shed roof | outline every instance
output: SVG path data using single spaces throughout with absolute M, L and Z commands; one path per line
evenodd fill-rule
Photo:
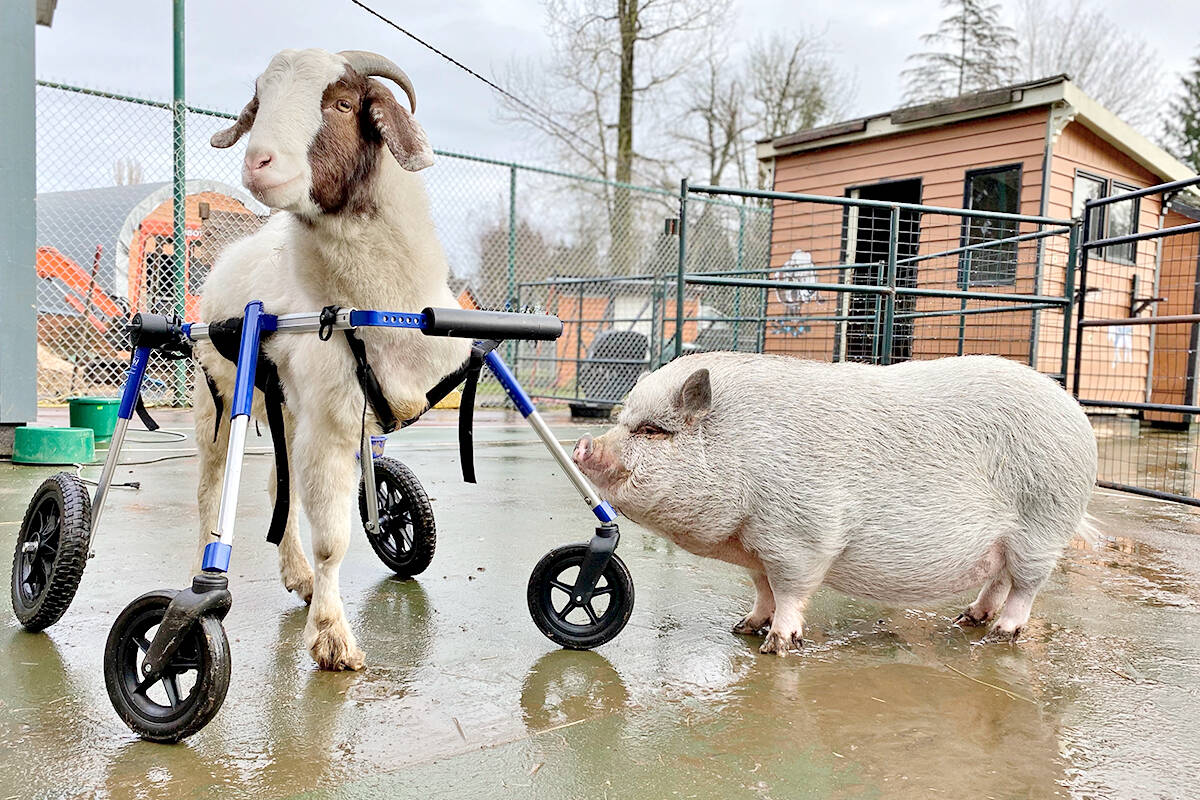
M 769 160 L 781 156 L 958 123 L 968 120 L 1050 106 L 1055 108 L 1055 117 L 1063 127 L 1070 121 L 1079 122 L 1150 171 L 1167 181 L 1181 180 L 1195 176 L 1193 171 L 1080 90 L 1065 73 L 1040 79 L 914 106 L 900 107 L 883 113 L 857 118 L 759 141 L 757 151 L 759 160 Z

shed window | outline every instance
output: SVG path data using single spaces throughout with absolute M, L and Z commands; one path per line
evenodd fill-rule
M 1078 219 L 1082 218 L 1085 208 L 1085 203 L 1090 200 L 1098 200 L 1105 196 L 1107 185 L 1106 179 L 1083 172 L 1077 172 L 1075 177 L 1072 204 L 1072 218 Z M 1092 211 L 1094 226 L 1093 231 L 1100 231 L 1103 227 L 1099 222 L 1102 218 L 1103 206 Z
M 1108 238 L 1136 233 L 1138 227 L 1137 223 L 1139 212 L 1139 197 L 1110 204 L 1108 208 L 1106 237 Z M 1104 259 L 1108 261 L 1134 265 L 1136 259 L 1136 241 L 1105 248 Z M 1110 196 L 1136 191 L 1135 187 L 1114 182 Z
M 1015 241 L 986 246 L 987 243 L 1012 238 L 1018 234 L 1018 222 L 1014 220 L 979 218 L 971 217 L 964 221 L 964 246 L 985 245 L 963 253 L 960 262 L 961 282 L 965 285 L 1010 285 L 1016 282 L 1018 245 Z M 966 209 L 1018 214 L 1021 173 L 1020 164 L 1001 167 L 968 171 L 966 175 L 964 197 Z

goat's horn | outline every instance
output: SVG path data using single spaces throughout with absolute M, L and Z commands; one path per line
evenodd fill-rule
M 388 58 L 373 52 L 357 50 L 348 50 L 339 52 L 353 69 L 363 75 L 384 77 L 393 81 L 401 87 L 409 100 L 412 112 L 415 113 L 416 101 L 415 90 L 410 80 L 403 70 Z

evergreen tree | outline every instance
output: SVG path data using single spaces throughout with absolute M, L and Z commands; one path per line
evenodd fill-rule
M 1011 82 L 1014 74 L 1016 39 L 1011 28 L 1000 22 L 1000 5 L 982 0 L 943 0 L 943 7 L 951 11 L 934 33 L 923 35 L 920 40 L 931 50 L 911 55 L 908 60 L 913 66 L 901 73 L 905 80 L 905 101 L 911 105 L 999 87 Z
M 1169 105 L 1165 121 L 1165 126 L 1168 149 L 1178 158 L 1194 170 L 1200 173 L 1200 54 L 1192 60 L 1193 70 L 1182 77 L 1182 85 L 1178 95 Z

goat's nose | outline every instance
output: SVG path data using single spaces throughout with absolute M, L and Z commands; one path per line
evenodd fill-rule
M 253 152 L 247 152 L 245 159 L 246 168 L 251 172 L 259 170 L 271 164 L 273 159 L 273 154 L 266 151 L 257 151 Z

